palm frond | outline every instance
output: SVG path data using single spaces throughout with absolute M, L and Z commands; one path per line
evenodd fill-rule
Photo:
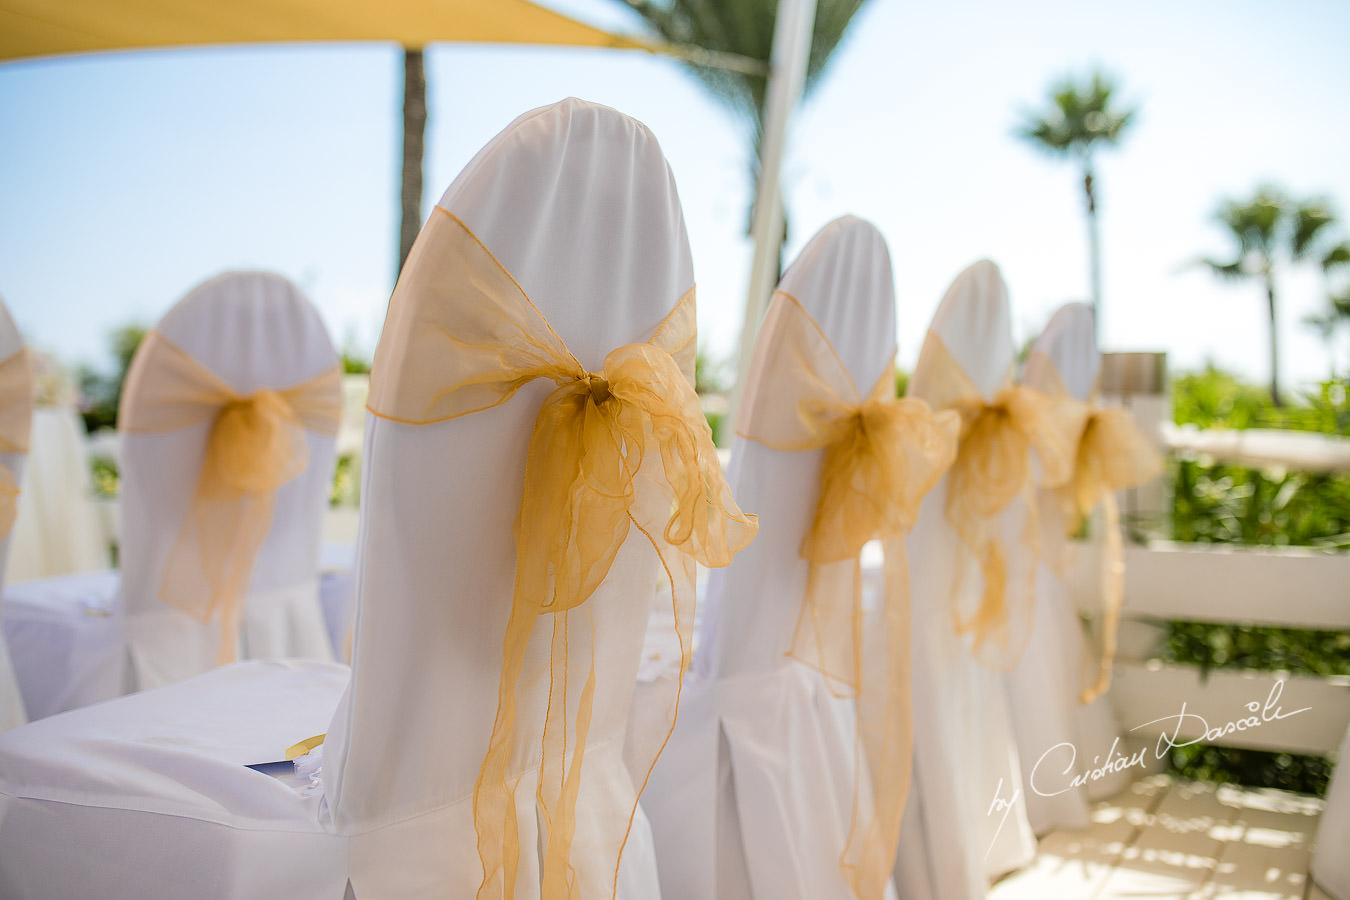
M 1234 280 L 1250 277 L 1252 273 L 1244 266 L 1242 258 L 1228 263 L 1222 263 L 1209 258 L 1204 258 L 1200 261 L 1216 274 L 1222 277 Z
M 1337 294 L 1333 294 L 1328 298 L 1331 308 L 1338 317 L 1344 320 L 1350 320 L 1350 288 L 1346 288 Z
M 1326 204 L 1315 202 L 1301 203 L 1293 212 L 1291 247 L 1294 259 L 1303 259 L 1315 248 L 1320 235 L 1325 233 L 1327 228 L 1333 224 L 1335 217 Z
M 1343 241 L 1331 247 L 1322 257 L 1321 264 L 1324 271 L 1330 271 L 1350 264 L 1350 242 Z

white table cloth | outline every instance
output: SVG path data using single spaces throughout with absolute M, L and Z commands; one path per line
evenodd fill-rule
M 126 692 L 126 643 L 123 619 L 117 594 L 118 578 L 116 571 L 106 571 L 33 580 L 5 588 L 0 608 L 4 636 L 11 647 L 15 674 L 32 721 L 114 698 Z
M 113 698 L 126 692 L 126 639 L 117 571 L 105 571 L 39 579 L 5 587 L 0 605 L 0 626 L 12 652 L 13 669 L 30 718 L 38 719 Z M 325 542 L 320 550 L 319 601 L 329 645 L 326 657 L 345 660 L 354 602 L 353 547 Z
M 323 830 L 323 794 L 291 776 L 288 762 L 259 771 L 246 766 L 281 760 L 288 744 L 322 731 L 348 680 L 348 668 L 329 661 L 248 661 L 217 669 L 195 678 L 38 721 L 6 733 L 0 743 L 0 896 L 17 900 L 48 898 L 120 900 L 225 897 L 240 900 L 289 897 L 299 900 L 341 900 L 345 884 L 346 842 Z

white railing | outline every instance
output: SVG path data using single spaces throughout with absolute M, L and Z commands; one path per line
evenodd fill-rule
M 1260 727 L 1236 729 L 1209 742 L 1227 746 L 1322 755 L 1334 755 L 1350 722 L 1350 679 L 1217 668 L 1204 677 L 1197 666 L 1165 663 L 1151 657 L 1162 634 L 1161 621 L 1176 620 L 1350 631 L 1350 554 L 1321 554 L 1301 548 L 1272 548 L 1156 542 L 1148 546 L 1126 546 L 1125 602 L 1115 674 L 1109 695 L 1119 726 L 1137 739 L 1152 741 L 1165 731 L 1189 740 L 1203 737 L 1202 719 L 1213 729 L 1252 715 L 1247 704 L 1256 703 Z M 1069 586 L 1082 611 L 1090 615 L 1098 610 L 1099 555 L 1094 545 L 1080 546 L 1068 573 Z M 1305 708 L 1309 711 L 1279 719 L 1266 705 L 1278 679 L 1284 684 L 1274 703 L 1286 713 Z M 1188 718 L 1178 722 L 1184 702 Z
M 1319 433 L 1268 429 L 1199 429 L 1193 425 L 1179 426 L 1164 423 L 1161 432 L 1164 443 L 1173 453 L 1190 458 L 1202 458 L 1216 462 L 1255 468 L 1277 467 L 1315 473 L 1328 473 L 1350 470 L 1350 438 Z
M 1219 732 L 1206 742 L 1227 746 L 1334 756 L 1350 723 L 1350 678 L 1215 668 L 1204 675 L 1197 666 L 1166 663 L 1154 658 L 1167 620 L 1342 631 L 1350 631 L 1350 554 L 1320 552 L 1310 549 L 1153 541 L 1145 545 L 1126 545 L 1124 602 L 1115 675 L 1109 696 L 1119 725 L 1134 742 L 1152 744 L 1163 732 L 1188 740 L 1203 738 L 1207 726 Z M 1135 389 L 1120 392 L 1142 427 L 1166 453 L 1258 468 L 1273 467 L 1319 472 L 1350 471 L 1350 440 L 1332 436 L 1267 430 L 1211 431 L 1172 427 L 1166 398 Z M 1080 610 L 1090 617 L 1100 609 L 1100 549 L 1093 543 L 1076 544 L 1066 579 Z M 1127 498 L 1123 506 L 1156 515 L 1166 510 L 1165 486 L 1155 482 Z M 1157 359 L 1126 359 L 1126 376 L 1156 368 Z

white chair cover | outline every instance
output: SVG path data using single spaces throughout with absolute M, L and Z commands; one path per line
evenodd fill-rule
M 160 599 L 159 589 L 166 564 L 195 489 L 211 425 L 207 424 L 156 434 L 123 434 L 121 449 L 121 597 L 126 623 L 131 688 L 142 689 L 180 680 L 215 666 L 220 641 L 218 620 L 202 623 Z M 212 278 L 190 292 L 164 316 L 155 329 L 243 397 L 263 388 L 281 389 L 304 383 L 337 365 L 339 360 L 318 313 L 296 286 L 280 276 L 261 272 L 233 272 Z M 302 657 L 328 659 L 333 657 L 319 605 L 317 564 L 322 523 L 332 481 L 335 437 L 306 431 L 310 462 L 302 473 L 278 489 L 270 530 L 254 560 L 243 619 L 240 658 Z M 123 407 L 138 402 L 129 391 Z
M 1035 850 L 1020 791 L 1021 777 L 1005 689 L 1005 676 L 976 662 L 953 625 L 953 593 L 958 565 L 969 564 L 961 579 L 962 589 L 977 593 L 983 584 L 979 569 L 958 551 L 958 539 L 945 514 L 948 477 L 927 495 L 908 545 L 912 576 L 915 769 L 896 862 L 896 886 L 900 896 L 962 900 L 984 896 L 990 877 L 1026 864 Z M 996 265 L 980 260 L 958 276 L 943 299 L 930 326 L 984 397 L 989 400 L 1012 380 L 1014 360 L 1007 291 Z M 1011 586 L 1019 576 L 1013 567 L 1030 563 L 1017 552 L 1026 511 L 1016 499 L 998 516 L 1008 552 Z M 922 352 L 910 382 L 910 393 L 922 399 L 935 359 Z M 1003 810 L 992 808 L 996 796 L 1011 803 Z
M 1048 507 L 1057 502 L 1049 490 L 1040 491 L 1043 557 L 1037 573 L 1035 617 L 1031 636 L 1019 666 L 1009 674 L 1008 686 L 1030 825 L 1038 836 L 1056 828 L 1082 828 L 1089 823 L 1088 801 L 1116 793 L 1128 779 L 1127 773 L 1104 777 L 1077 788 L 1070 785 L 1073 775 L 1092 769 L 1094 757 L 1104 761 L 1118 733 L 1109 701 L 1105 695 L 1084 706 L 1078 696 L 1086 678 L 1095 674 L 1095 668 L 1084 665 L 1087 651 L 1076 608 L 1054 560 L 1064 541 L 1060 516 Z M 1095 391 L 1100 365 L 1090 307 L 1079 302 L 1060 307 L 1036 341 L 1022 377 L 1022 384 L 1047 392 L 1061 385 L 1077 400 L 1086 401 Z
M 1350 729 L 1348 729 L 1339 749 L 1336 764 L 1326 798 L 1326 804 L 1319 824 L 1310 865 L 1310 875 L 1313 882 L 1335 900 L 1350 900 L 1350 843 Z
M 535 381 L 501 407 L 433 426 L 409 427 L 371 416 L 365 442 L 357 617 L 352 687 L 336 715 L 325 748 L 327 785 L 337 828 L 353 835 L 351 877 L 358 897 L 392 883 L 407 883 L 410 896 L 472 897 L 482 879 L 471 802 L 494 720 L 515 560 L 511 530 L 519 507 L 528 439 L 540 404 L 555 386 Z M 692 262 L 675 185 L 655 139 L 640 123 L 602 107 L 570 100 L 526 114 L 480 151 L 442 197 L 441 206 L 462 220 L 510 273 L 584 368 L 598 372 L 608 351 L 624 343 L 647 340 L 693 282 Z M 624 731 L 659 565 L 647 541 L 629 537 L 606 580 L 581 608 L 593 615 L 596 689 L 580 802 L 611 811 L 636 801 L 635 787 L 622 761 Z M 641 816 L 624 850 L 620 898 L 652 898 L 659 895 L 650 832 Z M 608 896 L 615 874 L 589 870 L 574 851 L 587 842 L 588 821 L 579 814 L 573 858 L 583 897 Z M 536 822 L 534 779 L 528 760 L 516 795 L 522 823 Z M 534 897 L 539 861 L 527 850 L 520 859 L 518 897 Z M 538 680 L 522 707 L 542 701 L 548 678 Z M 389 764 L 391 734 L 403 749 L 398 765 Z M 434 248 L 415 248 L 409 264 Z
M 760 515 L 760 534 L 727 568 L 712 570 L 696 645 L 694 669 L 687 680 L 675 733 L 642 800 L 655 832 L 663 895 L 669 900 L 833 900 L 848 900 L 854 896 L 840 868 L 853 807 L 855 701 L 834 696 L 819 673 L 787 657 L 806 587 L 808 565 L 798 551 L 811 524 L 819 490 L 823 450 L 783 451 L 738 436 L 733 446 L 727 478 L 741 506 Z M 891 264 L 884 240 L 872 224 L 847 216 L 830 223 L 814 236 L 785 274 L 779 289 L 798 299 L 834 347 L 860 392 L 867 394 L 895 353 L 895 304 Z M 743 402 L 750 405 L 776 385 L 753 380 Z M 778 339 L 768 325 L 757 340 L 762 347 Z
M 0 896 L 85 898 L 330 898 L 375 898 L 472 898 L 482 877 L 472 816 L 473 789 L 493 722 L 514 567 L 512 524 L 519 505 L 527 440 L 549 384 L 532 383 L 498 408 L 419 428 L 371 417 L 366 436 L 358 562 L 358 620 L 350 690 L 343 696 L 344 668 L 332 663 L 242 662 L 178 684 L 37 722 L 0 738 Z M 646 340 L 692 283 L 692 264 L 674 183 L 654 138 L 639 123 L 605 108 L 570 100 L 522 116 L 475 157 L 441 200 L 489 246 L 581 362 L 596 371 L 607 351 L 628 340 Z M 603 624 L 594 637 L 597 685 L 577 828 L 580 845 L 595 809 L 632 808 L 636 792 L 621 759 L 625 723 L 659 561 L 642 538 L 625 543 L 607 579 L 585 604 Z M 617 895 L 628 900 L 659 897 L 650 832 L 640 817 L 625 851 Z M 327 725 L 328 742 L 308 763 L 325 760 L 316 778 L 269 777 L 243 765 L 262 762 Z M 582 897 L 609 896 L 614 871 L 597 890 L 596 875 L 573 853 Z M 528 767 L 518 795 L 532 824 L 534 797 Z M 537 878 L 521 877 L 516 898 L 538 898 Z M 439 248 L 419 240 L 408 267 Z M 528 851 L 519 862 L 524 877 L 539 865 Z
M 0 732 L 24 724 L 27 720 L 24 704 L 12 666 L 7 641 L 4 635 L 0 635 Z M 25 345 L 5 305 L 0 301 L 0 362 L 24 351 Z M 27 454 L 18 452 L 0 452 L 0 462 L 10 473 L 22 492 L 24 468 Z M 12 540 L 12 532 L 0 538 L 0 589 L 3 589 Z M 31 415 L 31 392 L 30 388 L 28 411 L 23 414 Z

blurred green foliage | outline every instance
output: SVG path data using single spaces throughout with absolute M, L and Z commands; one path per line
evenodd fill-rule
M 333 481 L 330 491 L 330 506 L 346 505 L 359 506 L 359 469 L 355 455 L 350 453 L 339 455 L 336 461 Z
M 140 324 L 129 324 L 116 329 L 109 334 L 109 347 L 113 360 L 113 368 L 105 373 L 86 366 L 79 366 L 76 374 L 81 397 L 80 408 L 87 432 L 91 434 L 102 428 L 116 428 L 119 401 L 128 369 L 135 354 L 148 329 Z
M 712 432 L 715 445 L 722 448 L 730 436 L 726 431 L 726 413 L 724 407 L 732 379 L 730 359 L 715 359 L 706 348 L 698 348 L 695 359 L 695 389 L 704 403 L 704 415 Z
M 1187 778 L 1206 781 L 1272 788 L 1325 797 L 1334 764 L 1327 758 L 1278 752 L 1270 752 L 1196 744 L 1172 749 L 1169 761 L 1171 770 Z
M 1332 551 L 1350 549 L 1350 474 L 1321 475 L 1274 469 L 1262 470 L 1206 463 L 1202 460 L 1173 460 L 1168 464 L 1173 486 L 1172 536 L 1176 541 L 1270 545 L 1302 545 Z M 1265 670 L 1320 675 L 1350 675 L 1350 633 L 1175 621 L 1167 623 L 1161 656 L 1165 661 L 1198 665 L 1203 675 L 1216 668 Z M 1298 403 L 1275 408 L 1267 391 L 1210 366 L 1202 372 L 1177 376 L 1172 383 L 1175 422 L 1204 428 L 1273 428 L 1350 435 L 1350 401 L 1345 380 L 1330 380 L 1303 395 Z M 1173 749 L 1172 768 L 1187 777 L 1270 787 L 1324 796 L 1332 764 L 1327 759 L 1202 745 Z
M 1173 488 L 1172 536 L 1176 541 L 1311 546 L 1327 549 L 1350 549 L 1350 472 L 1327 475 L 1272 468 L 1263 470 L 1207 463 L 1201 460 L 1177 460 L 1170 463 Z M 1345 380 L 1328 380 L 1304 395 L 1300 403 L 1276 408 L 1263 390 L 1211 367 L 1200 373 L 1180 376 L 1172 384 L 1175 422 L 1203 428 L 1273 428 L 1350 435 L 1350 393 Z
M 1173 621 L 1169 626 L 1164 656 L 1167 660 L 1194 664 L 1200 667 L 1203 675 L 1217 668 L 1292 672 L 1317 675 L 1350 675 L 1350 633 L 1304 629 L 1257 627 Z
M 695 358 L 695 390 L 699 395 L 725 393 L 730 387 L 731 376 L 729 373 L 730 361 L 725 359 L 715 359 L 704 346 L 697 350 Z
M 724 433 L 726 422 L 726 414 L 719 412 L 711 412 L 705 411 L 704 415 L 712 433 L 715 446 L 719 447 L 723 447 L 727 446 L 727 437 Z
M 93 492 L 96 497 L 105 499 L 114 498 L 118 495 L 119 487 L 119 472 L 116 463 L 107 457 L 93 456 L 90 460 Z
M 368 360 L 350 351 L 344 351 L 341 355 L 341 361 L 342 369 L 344 374 L 369 374 L 371 370 L 371 364 Z

